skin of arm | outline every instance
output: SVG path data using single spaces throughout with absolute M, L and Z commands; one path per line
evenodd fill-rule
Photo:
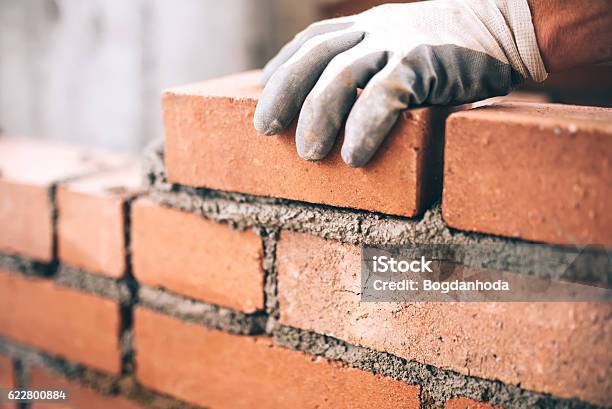
M 559 72 L 570 68 L 587 65 L 612 63 L 612 0 L 528 0 L 537 39 L 543 60 L 548 72 Z

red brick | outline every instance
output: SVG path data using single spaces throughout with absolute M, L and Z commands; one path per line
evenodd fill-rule
M 102 395 L 91 389 L 81 385 L 76 381 L 70 381 L 55 373 L 49 371 L 38 366 L 30 368 L 29 385 L 29 389 L 56 390 L 62 390 L 67 393 L 68 399 L 64 402 L 55 401 L 51 402 L 34 402 L 31 406 L 32 409 L 105 409 L 109 408 L 122 409 L 141 409 L 141 406 L 121 396 L 108 396 Z
M 525 388 L 570 398 L 576 397 L 597 403 L 605 403 L 612 394 L 612 357 L 608 351 L 612 341 L 612 303 L 565 303 L 477 302 L 471 303 L 435 302 L 377 303 L 360 301 L 361 252 L 359 247 L 321 239 L 304 234 L 283 231 L 277 249 L 278 291 L 281 323 L 287 325 L 336 337 L 352 343 L 391 353 L 404 358 L 471 375 L 520 385 Z
M 476 108 L 497 103 L 518 102 L 551 103 L 550 97 L 544 93 L 521 91 L 514 91 L 507 95 L 488 98 L 484 100 L 479 101 L 469 104 L 469 108 Z
M 52 215 L 49 188 L 53 183 L 72 177 L 96 171 L 120 163 L 125 159 L 121 156 L 112 156 L 100 153 L 91 154 L 74 147 L 20 138 L 12 138 L 1 136 L 0 141 L 0 227 L 0 251 L 15 253 L 43 261 L 51 261 L 53 256 L 52 229 Z
M 49 280 L 26 277 L 0 270 L 0 335 L 62 357 L 112 373 L 120 373 L 120 357 L 118 341 L 119 323 L 119 308 L 116 302 L 66 288 L 59 287 Z
M 72 266 L 118 278 L 123 275 L 125 268 L 124 212 L 123 208 L 126 198 L 138 191 L 140 184 L 140 170 L 138 162 L 129 167 L 121 170 L 99 173 L 89 177 L 82 178 L 59 187 L 57 191 L 58 221 L 58 256 L 61 261 Z
M 53 256 L 52 245 L 52 213 L 49 192 L 46 187 L 29 186 L 16 184 L 0 179 L 0 226 L 0 250 L 11 253 L 17 253 L 43 261 L 51 261 Z
M 560 244 L 612 244 L 612 214 L 608 207 L 612 199 L 612 109 L 545 104 L 503 103 L 451 115 L 447 122 L 443 203 L 443 217 L 450 226 L 460 229 Z
M 446 409 L 504 409 L 500 406 L 493 406 L 487 403 L 480 402 L 470 399 L 461 397 L 463 398 L 456 398 L 448 399 L 445 405 Z
M 228 225 L 220 224 L 203 218 L 197 215 L 161 206 L 144 198 L 138 200 L 133 204 L 132 217 L 132 257 L 134 274 L 141 283 L 155 287 L 163 287 L 175 293 L 246 312 L 251 312 L 263 308 L 263 293 L 262 244 L 260 237 L 252 231 L 239 231 L 231 229 Z
M 15 377 L 12 360 L 6 356 L 0 355 L 0 389 L 12 389 L 16 387 L 15 382 L 14 384 Z M 17 409 L 16 404 L 8 402 L 4 402 L 0 401 L 0 409 Z
M 341 160 L 339 142 L 327 159 L 317 162 L 308 162 L 299 158 L 294 147 L 294 127 L 277 136 L 261 136 L 255 131 L 252 120 L 260 89 L 258 85 L 259 72 L 254 71 L 215 80 L 174 88 L 164 93 L 163 100 L 165 132 L 165 160 L 168 179 L 173 183 L 266 196 L 270 196 L 406 216 L 412 216 L 424 210 L 437 192 L 441 163 L 441 132 L 446 110 L 420 109 L 405 112 L 370 164 L 362 169 L 351 168 Z
M 184 322 L 149 310 L 137 309 L 135 317 L 135 346 L 137 350 L 137 379 L 146 386 L 190 402 L 208 407 L 241 408 L 305 408 L 309 407 L 342 408 L 419 408 L 419 387 L 411 385 L 329 361 L 272 345 L 270 338 L 238 336 Z

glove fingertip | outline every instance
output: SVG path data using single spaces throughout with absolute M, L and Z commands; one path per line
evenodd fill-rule
M 368 163 L 369 156 L 359 155 L 353 149 L 348 147 L 344 145 L 341 150 L 341 156 L 344 162 L 350 166 L 355 168 L 359 168 L 364 166 Z
M 272 68 L 268 62 L 263 68 L 261 72 L 260 79 L 260 84 L 263 88 L 268 82 L 270 78 L 274 73 L 276 68 Z
M 274 135 L 280 133 L 284 128 L 283 124 L 277 119 L 273 119 L 268 125 L 268 126 L 264 133 L 266 135 Z
M 270 121 L 263 120 L 256 114 L 253 120 L 253 124 L 257 132 L 264 135 L 274 135 L 280 133 L 284 127 L 281 122 L 277 119 L 273 119 Z
M 316 161 L 325 158 L 329 150 L 326 146 L 324 146 L 314 132 L 310 130 L 305 132 L 298 129 L 296 133 L 296 149 L 298 154 L 302 159 L 310 161 Z

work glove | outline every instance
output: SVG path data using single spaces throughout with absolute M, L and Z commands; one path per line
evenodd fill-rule
M 319 160 L 328 155 L 346 119 L 345 136 L 341 151 L 343 160 L 353 167 L 363 166 L 368 162 L 396 121 L 401 111 L 409 108 L 433 105 L 455 105 L 506 94 L 527 78 L 542 82 L 547 75 L 537 44 L 527 0 L 437 0 L 405 4 L 388 4 L 376 7 L 356 15 L 317 22 L 298 34 L 265 66 L 261 79 L 265 86 L 255 112 L 254 125 L 258 132 L 269 135 L 278 133 L 290 124 L 301 107 L 296 133 L 297 153 L 305 160 Z M 357 99 L 357 88 L 364 89 Z

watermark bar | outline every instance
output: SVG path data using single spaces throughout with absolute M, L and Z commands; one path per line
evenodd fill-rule
M 11 402 L 48 402 L 50 403 L 55 402 L 59 403 L 69 401 L 69 396 L 67 391 L 59 389 L 35 389 L 31 390 L 25 389 L 12 389 L 0 388 L 0 403 Z
M 605 249 L 589 247 L 556 249 L 552 251 L 518 251 L 514 248 L 511 252 L 493 245 L 471 246 L 429 244 L 398 247 L 363 247 L 361 269 L 361 301 L 382 302 L 445 302 L 464 302 L 587 301 L 612 301 L 612 271 L 609 252 Z

